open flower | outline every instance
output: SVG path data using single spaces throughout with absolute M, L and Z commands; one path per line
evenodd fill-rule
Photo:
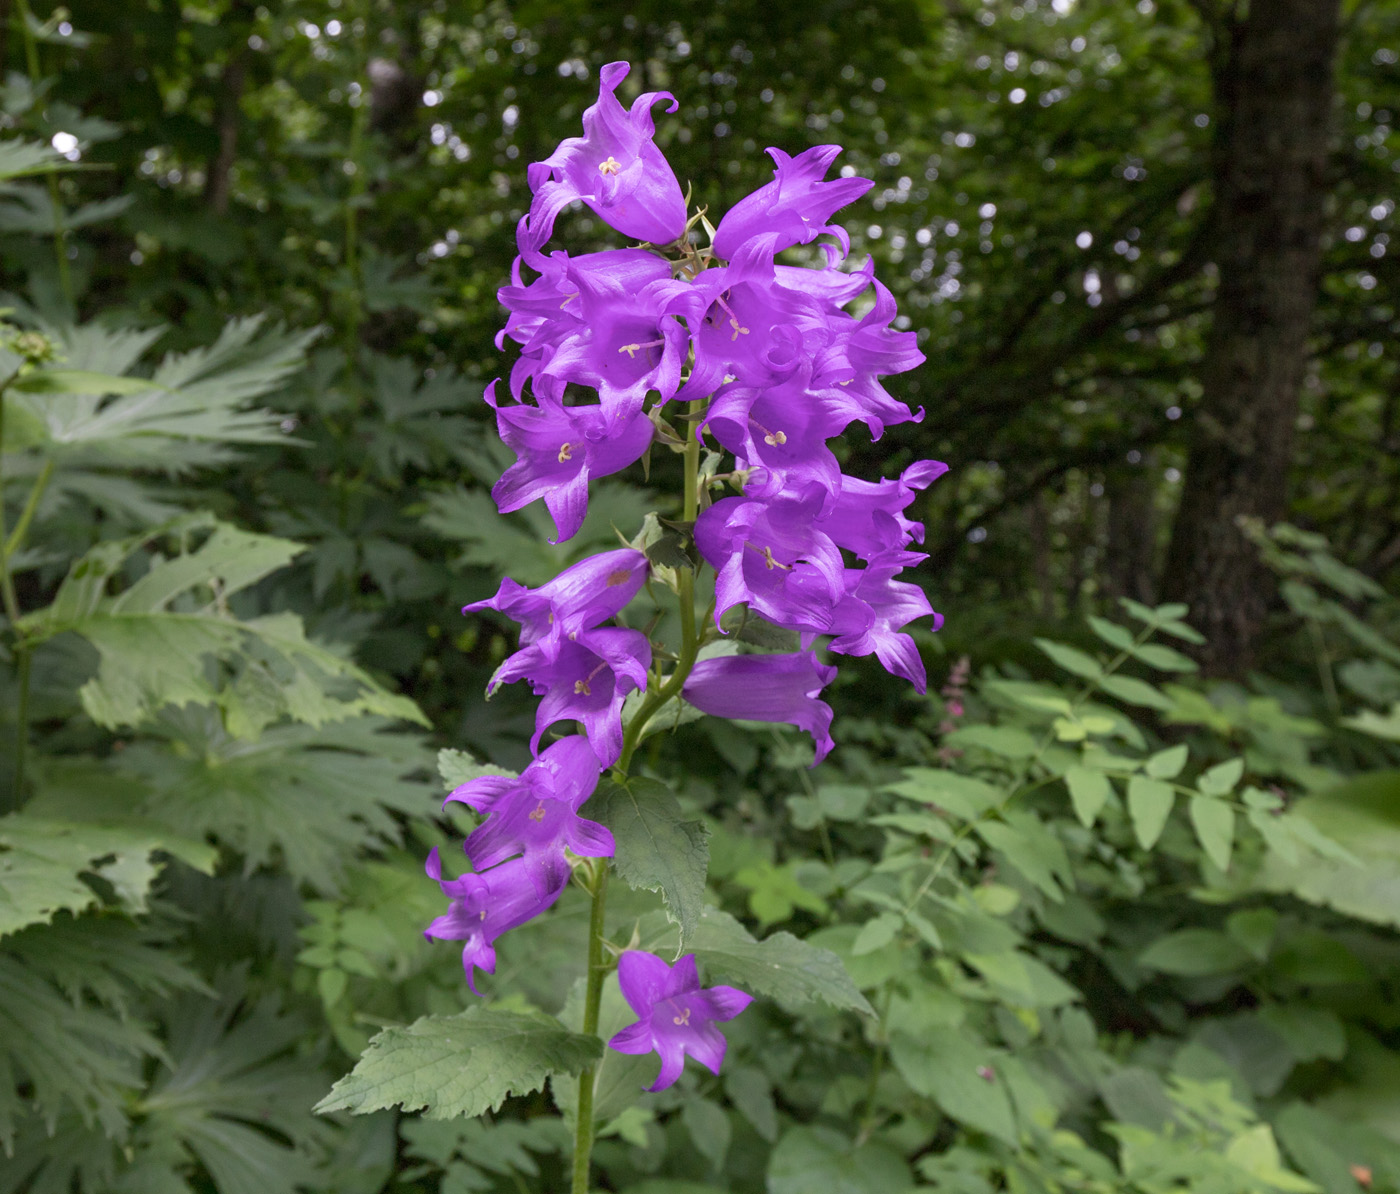
M 455 880 L 443 880 L 440 856 L 435 846 L 427 859 L 426 872 L 452 901 L 447 912 L 433 921 L 423 933 L 429 939 L 459 940 L 463 942 L 463 966 L 469 986 L 478 995 L 474 979 L 475 968 L 492 975 L 496 964 L 494 941 L 504 933 L 529 921 L 553 905 L 568 879 L 541 894 L 524 860 L 509 862 L 480 874 L 466 874 Z
M 575 200 L 582 200 L 608 225 L 627 236 L 661 245 L 680 237 L 686 222 L 685 201 L 674 173 L 655 142 L 651 107 L 661 99 L 669 100 L 671 113 L 679 106 L 670 92 L 643 93 L 626 111 L 614 94 L 631 69 L 626 62 L 613 62 L 601 68 L 599 99 L 583 113 L 584 137 L 566 138 L 549 158 L 528 167 L 527 178 L 535 199 L 517 229 L 521 250 L 529 257 L 547 243 L 559 212 Z
M 648 1090 L 655 1092 L 671 1086 L 681 1075 L 687 1053 L 718 1075 L 728 1044 L 715 1022 L 731 1020 L 748 1006 L 753 997 L 729 985 L 701 988 L 694 954 L 687 954 L 672 965 L 649 953 L 629 949 L 619 957 L 618 974 L 622 994 L 640 1019 L 608 1040 L 608 1047 L 628 1055 L 656 1051 L 662 1060 L 658 1078 Z
M 518 855 L 541 897 L 567 883 L 570 869 L 564 849 L 582 857 L 611 857 L 615 849 L 614 837 L 606 827 L 578 816 L 578 808 L 594 793 L 600 774 L 600 763 L 585 738 L 575 735 L 562 739 L 541 753 L 519 777 L 483 776 L 459 786 L 448 797 L 487 815 L 487 820 L 468 836 L 463 847 L 475 870 L 481 873 Z
M 856 656 L 875 654 L 886 670 L 909 681 L 921 695 L 926 691 L 926 675 L 923 663 L 913 639 L 901 629 L 911 621 L 930 616 L 934 619 L 933 630 L 939 629 L 943 618 L 931 608 L 925 592 L 917 585 L 893 579 L 905 568 L 916 565 L 927 558 L 921 553 L 892 550 L 874 556 L 864 569 L 848 569 L 849 596 L 835 612 L 831 629 L 836 636 L 829 645 L 831 651 Z
M 500 512 L 512 512 L 542 498 L 555 522 L 557 537 L 550 542 L 565 542 L 579 530 L 587 513 L 589 480 L 618 472 L 640 459 L 653 439 L 654 427 L 641 411 L 621 419 L 612 418 L 603 406 L 564 406 L 559 400 L 541 399 L 539 405 L 500 406 L 495 399 L 495 380 L 486 389 L 485 400 L 496 412 L 499 435 L 518 457 L 491 489 Z

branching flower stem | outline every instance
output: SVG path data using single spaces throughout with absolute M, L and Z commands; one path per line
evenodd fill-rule
M 648 721 L 673 697 L 678 697 L 697 659 L 702 640 L 695 614 L 695 570 L 681 567 L 678 578 L 678 607 L 682 642 L 673 672 L 663 683 L 653 685 L 624 729 L 622 753 L 612 772 L 615 780 L 623 782 Z M 604 909 L 610 862 L 600 859 L 593 866 L 591 886 L 592 906 L 589 925 L 587 974 L 582 1032 L 586 1035 L 597 1034 L 603 984 L 613 965 L 604 948 Z M 580 1072 L 576 1112 L 571 1194 L 588 1194 L 592 1149 L 594 1141 L 594 1090 L 597 1067 L 590 1067 Z M 692 526 L 698 514 L 700 443 L 693 430 L 687 439 L 683 459 L 683 521 Z M 702 414 L 706 403 L 697 400 L 689 405 L 690 426 Z

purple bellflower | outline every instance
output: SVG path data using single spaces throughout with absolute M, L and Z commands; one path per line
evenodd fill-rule
M 506 577 L 494 597 L 464 606 L 463 614 L 489 608 L 506 615 L 521 625 L 520 647 L 527 646 L 547 638 L 566 639 L 595 628 L 620 613 L 645 583 L 650 568 L 644 553 L 627 547 L 588 557 L 533 590 Z
M 608 828 L 579 816 L 578 809 L 597 788 L 601 764 L 584 738 L 573 734 L 548 747 L 518 777 L 482 776 L 457 787 L 446 800 L 459 801 L 488 816 L 486 821 L 468 836 L 463 847 L 475 871 L 484 872 L 519 855 L 541 898 L 566 883 L 571 869 L 564 848 L 581 857 L 612 857 L 616 845 Z
M 493 487 L 492 494 L 502 514 L 518 510 L 542 497 L 556 525 L 556 543 L 568 540 L 579 530 L 587 513 L 589 480 L 617 473 L 641 458 L 652 441 L 655 427 L 641 409 L 621 420 L 611 418 L 603 406 L 565 406 L 558 400 L 542 399 L 539 405 L 500 406 L 496 401 L 494 380 L 485 391 L 485 400 L 496 412 L 499 436 L 518 456 Z
M 715 1022 L 732 1020 L 752 1002 L 752 996 L 728 985 L 701 988 L 694 954 L 685 955 L 672 965 L 649 953 L 628 949 L 619 957 L 618 976 L 622 993 L 639 1020 L 610 1038 L 608 1047 L 625 1054 L 642 1054 L 654 1051 L 661 1057 L 661 1071 L 649 1091 L 656 1092 L 674 1084 L 682 1072 L 687 1053 L 711 1071 L 718 1075 L 728 1044 Z
M 703 712 L 720 717 L 792 724 L 812 735 L 816 751 L 813 766 L 820 762 L 834 746 L 829 732 L 833 719 L 832 707 L 819 699 L 820 690 L 835 678 L 836 668 L 820 664 L 811 650 L 788 655 L 750 655 L 719 657 L 698 662 L 683 686 L 683 699 Z
M 918 585 L 893 579 L 905 568 L 916 565 L 927 558 L 924 554 L 893 550 L 873 557 L 864 570 L 848 569 L 849 596 L 835 612 L 831 629 L 836 636 L 829 645 L 832 651 L 855 656 L 875 654 L 886 670 L 909 681 L 921 695 L 926 691 L 926 677 L 924 665 L 912 638 L 901 631 L 904 626 L 917 618 L 933 616 L 935 632 L 942 624 L 942 616 L 933 611 L 924 592 Z
M 849 251 L 849 239 L 844 229 L 828 222 L 836 211 L 861 197 L 874 185 L 871 180 L 851 177 L 823 182 L 828 169 L 841 150 L 841 146 L 827 145 L 808 149 L 794 158 L 776 147 L 766 150 L 776 164 L 774 180 L 742 199 L 725 214 L 716 230 L 713 245 L 717 255 L 727 260 L 734 257 L 743 244 L 758 237 L 768 238 L 773 254 L 794 245 L 806 244 L 823 234 L 835 235 L 844 253 Z
M 700 515 L 695 528 L 695 543 L 702 557 L 716 569 L 715 616 L 717 625 L 727 610 L 743 602 L 772 624 L 814 635 L 829 630 L 834 609 L 845 595 L 845 570 L 839 547 L 816 527 L 815 521 L 827 496 L 816 484 L 795 495 L 783 494 L 765 502 L 744 497 L 723 498 Z
M 652 647 L 644 634 L 630 629 L 605 628 L 579 632 L 575 637 L 555 643 L 537 642 L 519 650 L 503 662 L 490 681 L 488 694 L 504 683 L 525 679 L 541 699 L 536 715 L 536 728 L 531 740 L 531 751 L 538 751 L 543 732 L 559 721 L 575 720 L 582 723 L 587 739 L 602 766 L 612 766 L 621 755 L 623 733 L 620 713 L 628 692 L 646 689 Z
M 627 62 L 615 62 L 602 67 L 598 101 L 583 113 L 584 137 L 564 139 L 550 157 L 529 167 L 526 175 L 535 199 L 517 229 L 521 247 L 528 257 L 548 242 L 557 215 L 573 201 L 582 200 L 607 224 L 627 237 L 662 245 L 676 240 L 685 229 L 687 207 L 674 173 L 654 141 L 653 104 L 663 99 L 671 101 L 668 111 L 674 112 L 679 105 L 670 92 L 643 93 L 626 111 L 614 94 L 631 69 Z
M 903 548 L 912 542 L 923 543 L 924 524 L 906 518 L 904 512 L 920 492 L 948 471 L 942 462 L 926 460 L 916 462 L 905 469 L 898 479 L 871 482 L 842 475 L 839 495 L 823 514 L 818 526 L 839 545 L 866 558 L 893 548 Z
M 475 968 L 492 975 L 496 966 L 495 940 L 504 933 L 532 919 L 552 906 L 563 889 L 564 883 L 541 895 L 524 859 L 509 862 L 481 874 L 468 873 L 455 880 L 443 880 L 439 851 L 434 847 L 427 860 L 425 871 L 451 900 L 448 912 L 434 920 L 423 933 L 429 939 L 458 940 L 463 942 L 463 965 L 469 986 L 478 995 L 474 979 Z

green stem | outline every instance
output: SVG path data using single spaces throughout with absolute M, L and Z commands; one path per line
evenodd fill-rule
M 610 865 L 604 860 L 596 867 L 589 930 L 586 990 L 582 1030 L 585 1035 L 593 1035 L 597 1032 L 603 983 L 611 965 L 603 957 L 605 899 Z M 588 1194 L 592 1147 L 594 1142 L 593 1103 L 596 1067 L 589 1067 L 580 1073 L 576 1112 L 576 1123 L 571 1194 Z
M 4 540 L 0 555 L 6 563 L 21 547 L 40 500 L 54 471 L 54 460 L 48 457 L 44 462 L 27 499 L 26 503 L 16 524 L 8 539 Z
M 50 172 L 47 180 L 54 221 L 54 245 L 60 289 L 69 307 L 73 307 L 74 298 L 67 252 L 67 231 L 64 221 L 59 184 L 56 175 Z M 17 9 L 24 39 L 27 71 L 31 84 L 37 86 L 41 78 L 37 44 L 33 31 L 34 20 L 27 0 L 17 0 Z

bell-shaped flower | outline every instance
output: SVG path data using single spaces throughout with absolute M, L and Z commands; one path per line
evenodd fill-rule
M 531 589 L 505 577 L 494 597 L 463 606 L 463 614 L 489 608 L 506 615 L 521 625 L 520 646 L 524 647 L 546 638 L 566 639 L 596 627 L 619 614 L 645 583 L 650 568 L 644 553 L 627 547 L 584 558 L 538 588 Z
M 456 940 L 463 942 L 463 965 L 468 983 L 474 993 L 480 994 L 475 985 L 475 969 L 494 974 L 496 962 L 494 943 L 502 934 L 529 921 L 553 905 L 565 884 L 541 893 L 523 859 L 506 863 L 481 874 L 468 873 L 455 880 L 443 880 L 440 856 L 435 846 L 427 859 L 426 872 L 452 901 L 447 912 L 433 921 L 423 933 L 429 939 Z
M 582 722 L 587 739 L 602 766 L 612 766 L 621 754 L 623 733 L 621 719 L 622 707 L 628 692 L 645 689 L 652 651 L 646 636 L 635 630 L 608 628 L 584 631 L 573 638 L 554 643 L 537 643 L 520 649 L 503 662 L 491 679 L 488 694 L 504 683 L 525 679 L 541 699 L 536 715 L 536 729 L 530 743 L 535 752 L 546 729 L 562 720 Z
M 741 655 L 711 658 L 697 663 L 683 686 L 683 699 L 705 713 L 720 717 L 791 724 L 811 735 L 815 748 L 814 766 L 827 756 L 833 746 L 830 730 L 834 715 L 830 706 L 819 699 L 821 690 L 835 678 L 837 668 L 820 664 L 811 650 L 781 655 Z
M 921 695 L 927 689 L 925 668 L 913 639 L 901 630 L 916 618 L 931 616 L 934 620 L 933 631 L 941 627 L 943 618 L 932 609 L 925 593 L 918 585 L 893 579 L 904 569 L 915 565 L 928 558 L 922 554 L 895 550 L 876 556 L 861 570 L 848 570 L 849 596 L 835 612 L 831 629 L 836 636 L 828 646 L 834 652 L 856 656 L 875 654 L 886 670 L 909 681 Z
M 834 235 L 845 253 L 849 252 L 849 239 L 843 227 L 828 222 L 836 211 L 859 198 L 874 185 L 871 180 L 853 177 L 822 181 L 842 147 L 827 144 L 808 149 L 794 158 L 776 147 L 766 150 L 776 164 L 773 181 L 759 188 L 733 206 L 720 221 L 713 240 L 714 251 L 720 258 L 731 259 L 745 243 L 760 237 L 768 237 L 770 256 L 794 245 L 806 244 L 823 234 Z
M 827 631 L 835 607 L 845 594 L 844 563 L 837 545 L 817 528 L 816 520 L 828 495 L 818 485 L 767 501 L 738 497 L 722 499 L 700 515 L 695 528 L 695 543 L 702 557 L 716 569 L 715 616 L 717 625 L 727 610 L 743 602 L 770 623 L 813 635 Z
M 655 1092 L 673 1085 L 683 1072 L 685 1055 L 692 1056 L 713 1073 L 718 1074 L 728 1046 L 715 1022 L 732 1020 L 752 1002 L 752 996 L 728 985 L 701 988 L 694 954 L 687 954 L 671 965 L 649 953 L 629 949 L 619 956 L 618 975 L 622 995 L 640 1019 L 608 1040 L 608 1047 L 625 1054 L 658 1053 L 662 1064 L 656 1081 L 647 1089 Z
M 870 482 L 843 475 L 840 479 L 839 494 L 823 513 L 817 526 L 840 546 L 866 558 L 891 549 L 902 549 L 912 542 L 923 543 L 924 525 L 906 517 L 904 512 L 921 492 L 947 471 L 947 466 L 939 461 L 921 460 L 907 467 L 898 479 Z
M 486 388 L 485 399 L 496 412 L 499 435 L 518 457 L 492 488 L 492 495 L 502 513 L 515 511 L 542 497 L 557 527 L 556 543 L 570 539 L 578 530 L 587 514 L 589 479 L 615 474 L 640 459 L 653 439 L 654 426 L 643 412 L 616 419 L 602 406 L 565 406 L 555 399 L 541 399 L 538 405 L 500 406 L 495 399 L 495 381 Z
M 567 329 L 551 340 L 547 358 L 542 355 L 538 376 L 549 379 L 550 386 L 572 383 L 597 390 L 604 407 L 624 416 L 640 410 L 646 394 L 655 389 L 666 400 L 676 393 L 690 341 L 685 328 L 667 309 L 674 299 L 688 287 L 688 283 L 673 279 L 667 261 L 641 250 L 617 250 L 575 258 L 569 269 L 568 281 L 576 297 L 568 301 L 560 321 Z
M 679 105 L 669 92 L 643 93 L 627 111 L 614 94 L 631 69 L 626 62 L 614 62 L 601 68 L 599 99 L 583 113 L 584 137 L 566 138 L 548 158 L 527 168 L 527 178 L 535 199 L 518 226 L 518 241 L 528 259 L 548 241 L 558 214 L 573 201 L 582 200 L 608 225 L 628 237 L 661 245 L 674 241 L 683 233 L 686 221 L 685 201 L 674 173 L 654 141 L 653 105 L 663 99 L 671 101 L 667 110 L 674 113 Z
M 545 749 L 518 777 L 482 776 L 457 787 L 444 802 L 459 801 L 488 816 L 466 839 L 463 847 L 476 872 L 484 872 L 518 855 L 541 896 L 558 889 L 569 877 L 570 868 L 564 849 L 582 857 L 611 857 L 616 846 L 608 828 L 579 816 L 578 809 L 596 789 L 601 767 L 585 738 L 573 734 Z

